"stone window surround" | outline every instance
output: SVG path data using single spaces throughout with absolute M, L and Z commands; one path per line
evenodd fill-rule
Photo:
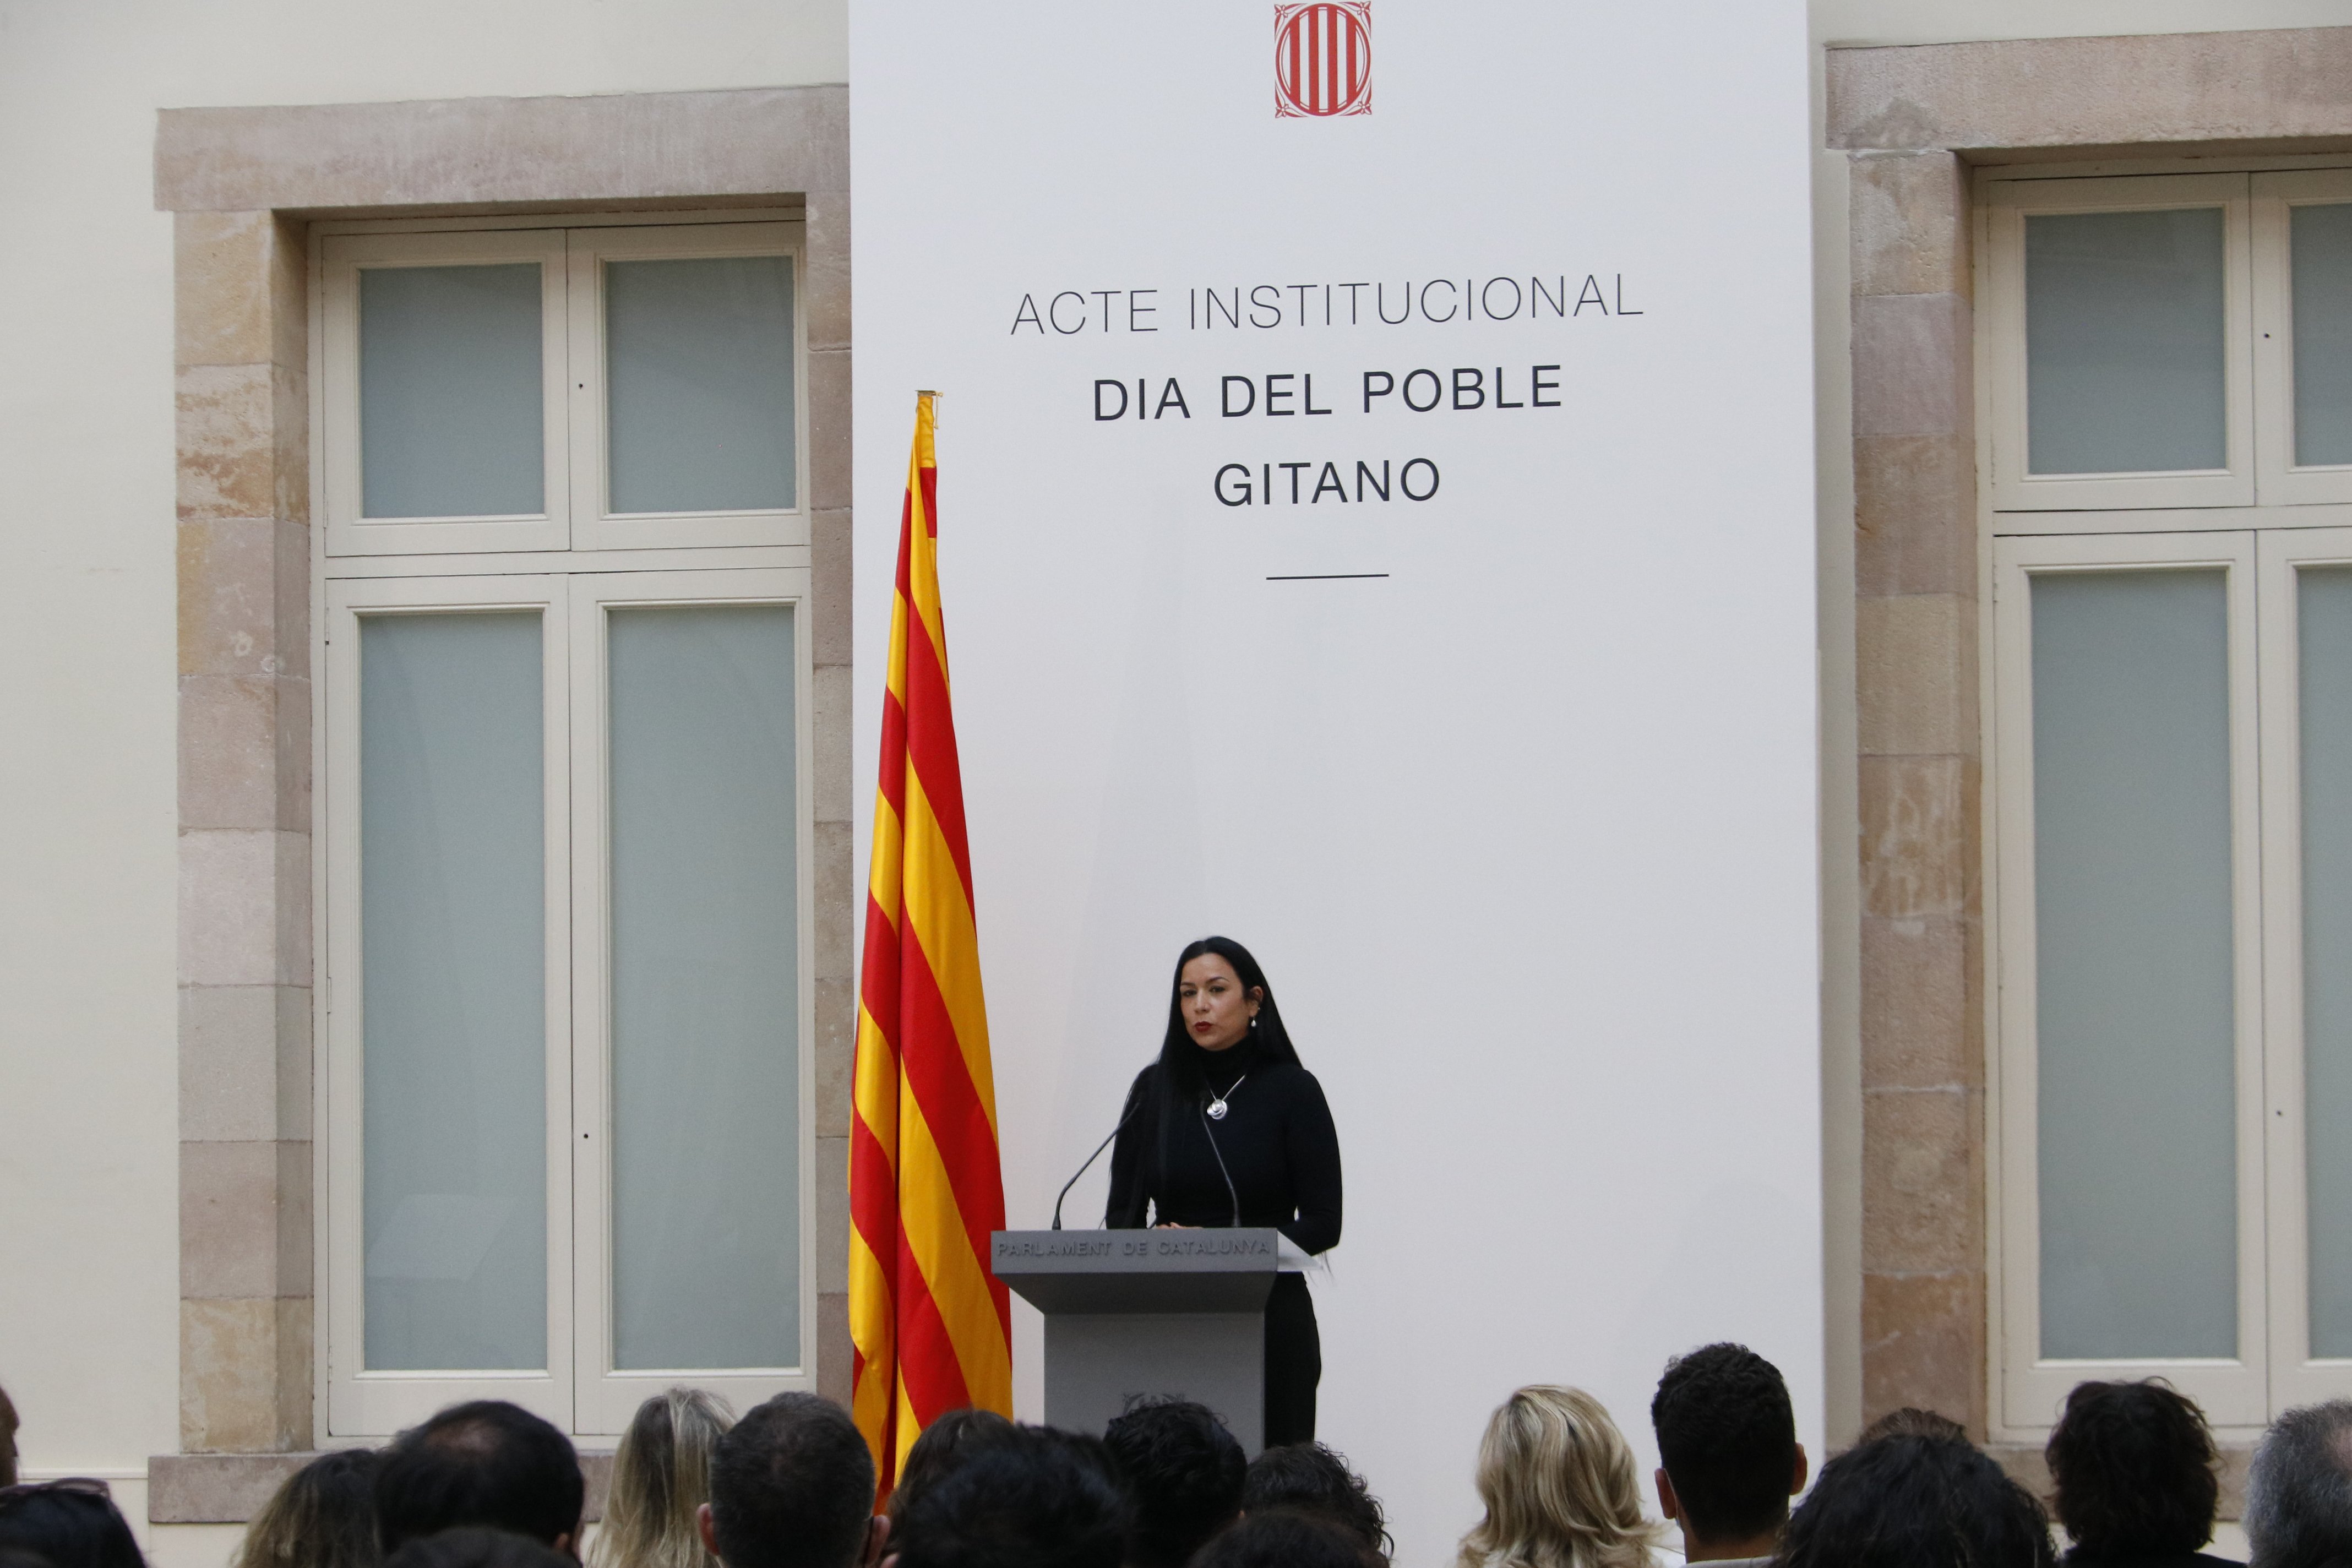
M 845 1401 L 852 1361 L 846 1318 L 846 1151 L 857 917 L 852 852 L 849 181 L 846 88 L 818 87 L 615 96 L 162 110 L 155 142 L 156 207 L 174 215 L 179 699 L 180 1448 L 149 1461 L 152 1522 L 242 1522 L 313 1447 L 318 1367 L 313 1335 L 311 593 L 315 569 L 309 456 L 309 223 L 319 218 L 798 207 L 806 223 L 814 795 L 818 1387 Z M 588 1453 L 592 1519 L 599 1508 L 609 1457 Z
M 2352 150 L 2352 27 L 1836 48 L 1826 58 L 1826 146 L 1848 154 L 1853 395 L 1862 1102 L 1861 1384 L 1864 1422 L 1906 1404 L 1943 1409 L 1984 1437 L 1999 1365 L 1990 1335 L 1985 1085 L 1990 1050 L 1981 901 L 1988 858 L 1979 773 L 1984 752 L 1979 644 L 1987 605 L 1971 275 L 1972 167 L 2032 161 L 2255 155 Z M 1995 1445 L 2013 1471 L 2047 1491 L 2038 1445 Z M 2224 1517 L 2236 1517 L 2245 1454 L 2226 1455 Z

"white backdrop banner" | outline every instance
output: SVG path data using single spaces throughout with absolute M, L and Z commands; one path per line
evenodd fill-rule
M 1601 1395 L 1646 1458 L 1648 1398 L 1668 1355 L 1718 1338 L 1745 1341 L 1783 1368 L 1817 1453 L 1822 1403 L 1813 465 L 1805 19 L 1801 0 L 1605 5 L 1518 0 L 1373 0 L 1368 5 L 853 2 L 858 848 L 866 843 L 898 522 L 916 389 L 940 389 L 940 549 L 1012 1224 L 1043 1226 L 1056 1187 L 1115 1119 L 1125 1084 L 1158 1047 L 1178 947 L 1213 931 L 1252 946 L 1334 1109 L 1347 1163 L 1346 1237 L 1315 1286 L 1325 1345 L 1320 1434 L 1363 1468 L 1393 1512 L 1403 1562 L 1434 1562 L 1477 1516 L 1472 1468 L 1486 1414 L 1517 1384 L 1567 1382 Z M 1016 1388 L 1033 1417 L 1040 1386 L 1037 1319 L 1016 1302 Z M 1073 1194 L 1071 1213 L 1099 1223 L 1100 1171 Z

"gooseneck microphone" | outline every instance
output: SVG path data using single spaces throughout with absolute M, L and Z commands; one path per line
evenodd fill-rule
M 1128 1107 L 1118 1124 L 1066 1184 L 1057 1195 L 1050 1229 L 1057 1231 L 1063 1228 L 1061 1210 L 1068 1191 L 1124 1129 L 1140 1108 L 1147 1097 L 1141 1092 L 1139 1081 L 1137 1089 L 1131 1091 Z
M 1232 1227 L 1240 1228 L 1238 1194 L 1215 1138 L 1205 1100 L 1197 1108 L 1201 1122 L 1228 1190 L 1232 1206 Z

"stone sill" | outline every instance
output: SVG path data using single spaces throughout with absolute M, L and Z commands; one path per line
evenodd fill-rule
M 2011 1477 L 2046 1503 L 2053 1490 L 2042 1447 L 2012 1444 L 1987 1444 L 1986 1449 Z M 2236 1523 L 2242 1519 L 2247 1469 L 2252 1452 L 2251 1447 L 2222 1446 L 2221 1449 L 2221 1470 L 2218 1518 L 2223 1521 Z
M 320 1455 L 314 1452 L 249 1454 L 182 1454 L 153 1456 L 148 1465 L 148 1521 L 153 1524 L 245 1523 L 258 1511 L 288 1477 Z M 583 1449 L 579 1455 L 586 1483 L 584 1521 L 599 1521 L 611 1476 L 612 1452 Z

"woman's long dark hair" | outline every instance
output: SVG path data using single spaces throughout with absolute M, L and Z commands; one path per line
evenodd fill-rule
M 1169 1016 L 1159 1060 L 1163 1079 L 1181 1100 L 1202 1088 L 1195 1048 L 1183 1016 L 1181 991 L 1183 968 L 1193 960 L 1208 953 L 1221 956 L 1232 966 L 1245 993 L 1254 988 L 1261 993 L 1260 1008 L 1247 1039 L 1261 1060 L 1300 1066 L 1298 1056 L 1288 1036 L 1272 989 L 1256 960 L 1244 945 L 1222 936 L 1209 936 L 1188 944 L 1180 953 L 1171 983 Z

